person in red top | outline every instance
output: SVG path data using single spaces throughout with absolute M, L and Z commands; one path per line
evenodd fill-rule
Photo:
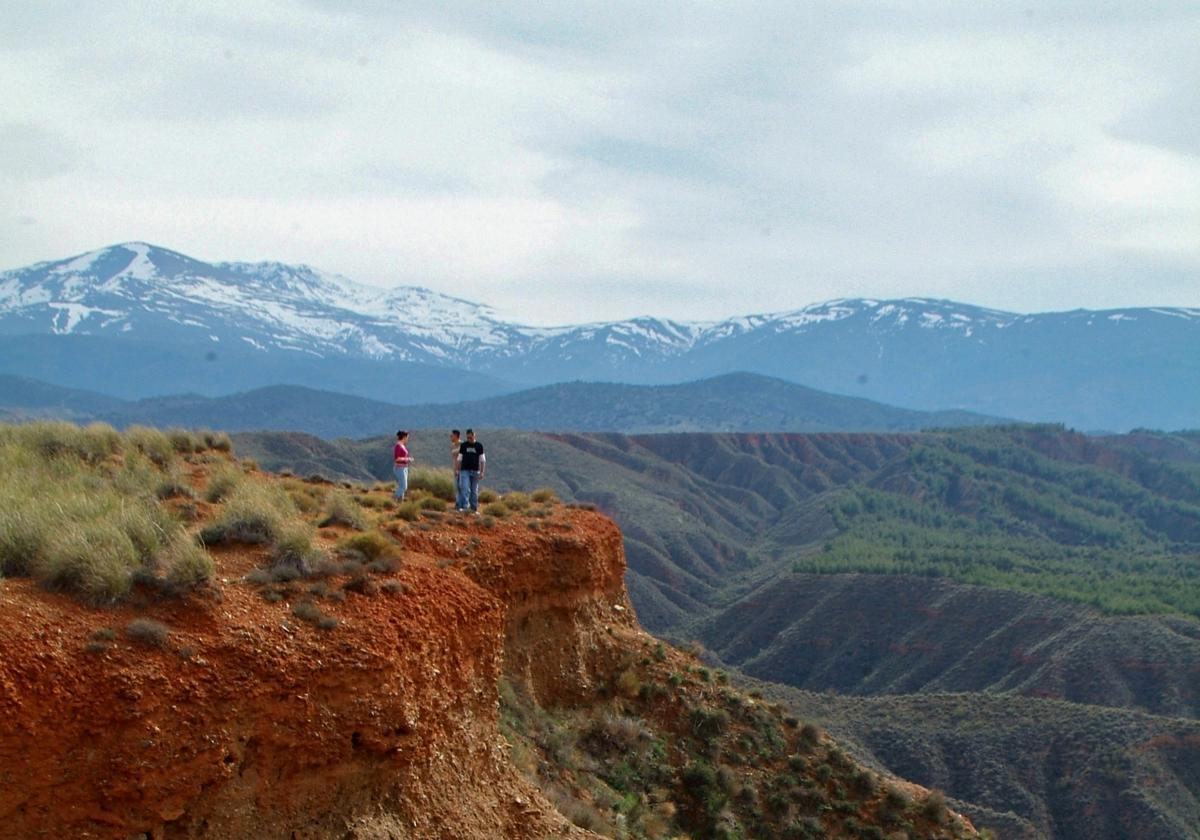
M 401 501 L 405 498 L 408 484 L 408 469 L 413 460 L 409 453 L 406 444 L 409 436 L 407 431 L 399 430 L 396 435 L 397 441 L 394 447 L 394 472 L 397 483 L 395 498 Z

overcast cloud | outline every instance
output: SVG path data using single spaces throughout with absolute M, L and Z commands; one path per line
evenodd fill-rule
M 375 285 L 420 285 L 488 304 L 526 323 L 564 323 L 648 314 L 692 320 L 787 309 L 836 297 L 934 296 L 1018 311 L 1146 305 L 1200 305 L 1200 9 L 1194 2 L 1012 2 L 544 3 L 373 1 L 143 2 L 7 2 L 0 32 L 0 266 L 9 268 L 128 240 L 145 240 L 205 259 L 301 261 Z

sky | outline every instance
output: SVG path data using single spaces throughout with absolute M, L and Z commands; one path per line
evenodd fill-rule
M 1200 306 L 1200 9 L 1196 2 L 1000 2 L 996 0 L 837 2 L 452 2 L 348 0 L 158 2 L 5 0 L 0 49 L 0 270 L 65 257 L 123 241 L 148 241 L 203 259 L 305 263 L 375 286 L 417 285 L 489 305 L 523 324 L 561 324 L 649 315 L 694 321 L 792 309 L 837 297 L 938 297 L 1019 312 L 1154 305 Z

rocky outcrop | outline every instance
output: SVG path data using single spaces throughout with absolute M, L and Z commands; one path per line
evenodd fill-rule
M 620 531 L 612 521 L 600 515 L 577 512 L 575 528 L 549 525 L 534 531 L 522 526 L 505 529 L 505 539 L 482 542 L 476 535 L 457 528 L 434 531 L 408 530 L 399 535 L 407 548 L 435 557 L 439 566 L 455 568 L 496 597 L 504 614 L 504 673 L 541 706 L 566 705 L 595 694 L 596 685 L 609 677 L 620 652 L 614 634 L 615 628 L 633 629 L 638 626 L 624 583 L 625 562 Z

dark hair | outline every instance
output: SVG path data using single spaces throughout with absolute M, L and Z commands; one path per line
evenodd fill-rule
M 460 430 L 456 429 L 451 429 L 451 434 L 456 436 L 460 436 Z
M 470 435 L 474 434 L 474 430 L 470 428 L 469 428 L 467 429 L 466 430 L 466 435 Z
M 402 438 L 408 435 L 408 432 L 405 430 L 399 430 L 396 434 L 397 438 Z

